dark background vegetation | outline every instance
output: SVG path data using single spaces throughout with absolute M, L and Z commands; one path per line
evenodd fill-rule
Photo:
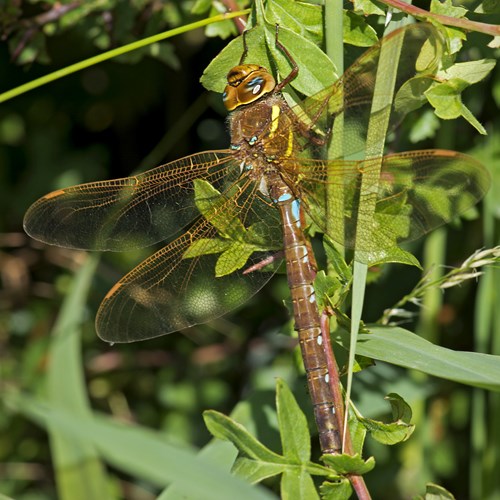
M 127 176 L 137 169 L 145 170 L 193 152 L 226 146 L 227 139 L 220 96 L 208 95 L 198 82 L 203 70 L 226 42 L 198 30 L 165 42 L 162 60 L 143 53 L 100 64 L 0 104 L 0 383 L 35 392 L 43 392 L 48 334 L 76 269 L 86 257 L 82 252 L 47 247 L 28 238 L 22 231 L 22 215 L 34 200 L 54 189 L 83 182 Z M 296 388 L 305 411 L 309 411 L 304 378 L 297 378 L 290 334 L 293 327 L 282 301 L 288 296 L 284 277 L 278 276 L 239 311 L 189 330 L 143 343 L 110 346 L 97 339 L 92 322 L 101 299 L 118 278 L 151 252 L 147 251 L 103 256 L 89 296 L 82 355 L 92 407 L 161 431 L 175 441 L 201 446 L 210 438 L 200 414 L 209 407 L 228 414 L 239 400 L 261 390 L 262 400 L 272 401 L 275 376 L 285 376 Z M 470 445 L 472 389 L 381 364 L 361 376 L 356 388 L 358 405 L 368 416 L 380 418 L 390 409 L 382 398 L 388 392 L 401 392 L 413 407 L 420 427 L 413 439 L 393 449 L 368 442 L 367 454 L 375 454 L 379 466 L 367 479 L 375 498 L 395 498 L 420 491 L 411 487 L 429 479 L 448 487 L 460 498 L 467 498 L 471 479 L 471 460 L 476 460 Z M 0 91 L 5 91 L 54 70 L 97 53 L 95 31 L 102 28 L 103 13 L 95 13 L 48 37 L 40 27 L 40 51 L 31 62 L 22 62 L 23 37 L 28 29 L 22 23 L 45 10 L 50 2 L 24 5 L 19 19 L 0 16 L 5 39 L 0 44 Z M 18 499 L 56 499 L 47 433 L 27 419 L 4 408 L 0 405 L 0 492 Z M 491 135 L 482 138 L 464 121 L 444 124 L 434 138 L 421 143 L 417 147 L 443 147 L 475 153 L 492 167 L 500 149 L 498 106 L 500 91 L 497 69 L 490 79 L 467 92 L 467 103 Z M 433 341 L 456 350 L 474 350 L 474 317 L 476 282 L 472 281 L 447 292 L 436 319 Z M 164 2 L 173 14 L 169 23 L 151 7 L 156 2 L 144 2 L 143 8 L 116 6 L 108 12 L 116 24 L 110 47 L 190 21 L 186 2 Z M 391 265 L 367 291 L 365 321 L 373 321 L 413 287 L 420 275 L 417 269 Z M 442 249 L 447 265 L 458 265 L 483 244 L 481 218 L 447 229 Z M 125 498 L 150 499 L 155 491 L 122 475 Z M 485 48 L 485 35 L 470 35 L 466 57 L 495 57 L 494 51 Z M 411 149 L 404 127 L 398 134 L 398 150 Z M 422 258 L 422 241 L 411 248 Z M 414 330 L 418 320 L 404 326 Z

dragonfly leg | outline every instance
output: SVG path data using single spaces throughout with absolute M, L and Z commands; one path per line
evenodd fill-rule
M 276 24 L 276 28 L 275 41 L 276 47 L 285 55 L 292 66 L 292 70 L 291 71 L 286 78 L 285 78 L 276 86 L 275 91 L 279 92 L 294 79 L 297 75 L 299 70 L 298 66 L 296 62 L 293 58 L 288 50 L 279 40 L 278 33 L 279 35 L 279 26 L 280 25 Z

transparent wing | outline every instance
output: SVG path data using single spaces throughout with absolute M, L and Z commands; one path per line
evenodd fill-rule
M 229 191 L 231 195 L 220 195 L 206 196 L 210 189 L 207 184 L 196 186 L 197 198 L 204 196 L 204 201 L 199 203 L 203 216 L 184 234 L 170 243 L 143 262 L 124 277 L 112 288 L 101 304 L 96 321 L 97 332 L 102 339 L 112 342 L 129 342 L 147 339 L 170 333 L 221 316 L 243 303 L 266 283 L 274 272 L 263 269 L 246 274 L 245 270 L 267 258 L 283 245 L 278 211 L 258 194 L 256 184 L 242 177 Z
M 390 155 L 380 158 L 358 162 L 310 160 L 301 159 L 300 174 L 294 173 L 292 162 L 284 164 L 287 181 L 293 188 L 302 205 L 316 225 L 336 241 L 347 247 L 367 252 L 380 254 L 406 241 L 413 240 L 446 223 L 475 205 L 486 193 L 490 184 L 490 176 L 482 164 L 470 156 L 446 150 L 425 150 Z
M 373 128 L 377 129 L 377 120 L 383 119 L 390 108 L 389 130 L 393 129 L 407 113 L 423 105 L 426 101 L 423 93 L 433 81 L 443 50 L 443 41 L 435 27 L 425 23 L 419 23 L 399 29 L 385 37 L 359 57 L 345 72 L 341 78 L 334 84 L 311 96 L 289 110 L 293 120 L 305 127 L 310 127 L 320 137 L 326 137 L 331 133 L 334 120 L 338 117 L 342 117 L 342 134 L 336 135 L 334 128 L 332 138 L 334 149 L 339 156 L 345 158 L 364 150 L 368 126 L 370 120 Z M 386 103 L 385 107 L 378 107 L 378 115 L 373 114 L 373 104 Z M 380 131 L 385 131 L 385 127 L 380 127 Z M 311 146 L 310 141 L 305 147 Z
M 121 179 L 93 182 L 55 191 L 41 198 L 30 207 L 24 218 L 24 228 L 29 235 L 38 240 L 54 245 L 70 248 L 117 251 L 148 246 L 164 240 L 192 221 L 199 213 L 195 205 L 193 183 L 195 179 L 204 178 L 219 190 L 239 176 L 239 168 L 230 162 L 232 156 L 230 151 L 210 151 L 192 155 L 166 164 L 139 175 Z

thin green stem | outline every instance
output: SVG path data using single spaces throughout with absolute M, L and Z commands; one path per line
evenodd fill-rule
M 222 14 L 186 25 L 155 35 L 148 37 L 89 58 L 56 71 L 15 88 L 0 94 L 0 103 L 1 103 L 34 89 L 76 72 L 113 58 L 141 48 L 161 41 L 213 23 L 218 22 L 248 14 L 249 10 L 247 10 Z

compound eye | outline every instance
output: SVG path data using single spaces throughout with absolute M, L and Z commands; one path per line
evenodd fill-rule
M 261 91 L 262 86 L 265 80 L 261 77 L 256 77 L 246 84 L 247 89 L 254 95 L 259 95 Z

